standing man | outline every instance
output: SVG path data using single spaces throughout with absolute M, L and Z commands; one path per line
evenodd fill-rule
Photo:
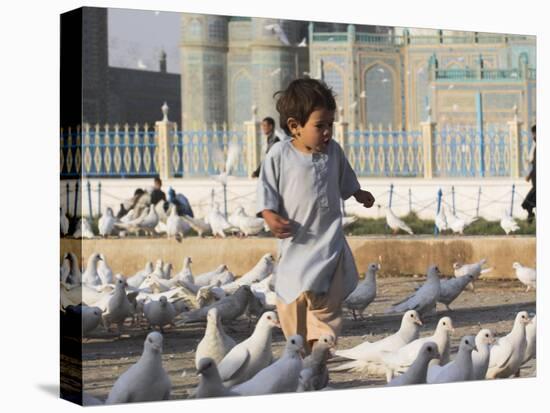
M 275 123 L 274 119 L 270 117 L 265 117 L 262 121 L 261 127 L 263 132 L 267 139 L 267 145 L 266 154 L 268 153 L 274 143 L 279 142 L 280 139 L 275 135 Z M 261 162 L 257 169 L 252 173 L 251 177 L 254 178 L 260 177 L 259 176 L 261 168 Z
M 155 205 L 161 200 L 166 201 L 166 197 L 165 193 L 161 190 L 162 185 L 162 181 L 159 177 L 155 177 L 154 182 L 153 189 L 150 196 L 151 196 L 151 204 Z
M 536 208 L 536 125 L 533 125 L 531 129 L 533 140 L 533 145 L 530 154 L 530 169 L 528 174 L 526 177 L 526 181 L 531 181 L 532 187 L 526 196 L 522 204 L 522 208 L 528 212 L 528 216 L 527 219 L 528 223 L 532 223 L 534 218 L 534 214 L 532 210 Z

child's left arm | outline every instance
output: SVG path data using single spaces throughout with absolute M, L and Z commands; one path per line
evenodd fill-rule
M 370 192 L 360 189 L 355 193 L 353 195 L 354 197 L 357 201 L 358 202 L 362 204 L 367 208 L 368 208 L 372 207 L 375 201 L 375 198 Z
M 375 200 L 373 196 L 370 192 L 361 189 L 357 177 L 339 144 L 335 142 L 337 146 L 340 158 L 340 189 L 341 195 L 344 200 L 352 196 L 360 203 L 369 208 L 373 206 Z

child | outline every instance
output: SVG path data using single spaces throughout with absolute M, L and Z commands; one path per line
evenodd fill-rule
M 280 125 L 293 139 L 275 143 L 264 160 L 257 189 L 257 212 L 263 217 L 275 236 L 280 238 L 278 263 L 274 281 L 277 298 L 277 308 L 282 329 L 287 338 L 295 334 L 302 334 L 309 350 L 322 333 L 330 334 L 336 339 L 342 329 L 341 304 L 357 285 L 358 275 L 352 254 L 344 236 L 340 206 L 341 198 L 346 199 L 352 196 L 367 208 L 373 205 L 374 197 L 368 192 L 361 189 L 355 174 L 348 162 L 341 147 L 331 139 L 336 104 L 332 92 L 323 82 L 313 79 L 297 79 L 290 83 L 287 89 L 276 93 L 279 97 L 276 107 L 280 115 Z

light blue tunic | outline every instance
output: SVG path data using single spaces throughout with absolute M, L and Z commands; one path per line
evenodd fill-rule
M 279 240 L 278 263 L 274 277 L 275 290 L 279 298 L 289 305 L 303 292 L 308 291 L 318 294 L 327 292 L 339 264 L 343 273 L 343 299 L 353 291 L 358 282 L 358 274 L 353 257 L 342 230 L 341 199 L 347 199 L 361 188 L 357 178 L 338 143 L 331 140 L 327 148 L 327 153 L 307 154 L 298 151 L 288 139 L 274 144 L 265 158 L 257 187 L 257 213 L 269 209 L 291 221 L 291 237 Z

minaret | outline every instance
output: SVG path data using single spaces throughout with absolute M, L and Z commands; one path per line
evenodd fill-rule
M 296 66 L 299 62 L 299 56 L 296 56 L 305 48 L 298 48 L 303 30 L 301 26 L 307 25 L 307 23 L 275 19 L 261 18 L 252 18 L 252 27 L 251 57 L 252 77 L 254 83 L 253 103 L 258 109 L 258 115 L 260 119 L 266 116 L 277 117 L 273 95 L 277 91 L 287 87 L 300 71 Z
M 163 50 L 161 50 L 159 64 L 160 68 L 159 68 L 161 73 L 166 73 L 167 71 L 167 55 L 165 51 Z
M 211 125 L 213 123 L 221 124 L 227 120 L 227 93 L 226 56 L 228 47 L 227 34 L 227 17 L 221 16 L 183 13 L 181 19 L 181 40 L 180 45 L 182 126 L 188 128 L 205 124 Z

